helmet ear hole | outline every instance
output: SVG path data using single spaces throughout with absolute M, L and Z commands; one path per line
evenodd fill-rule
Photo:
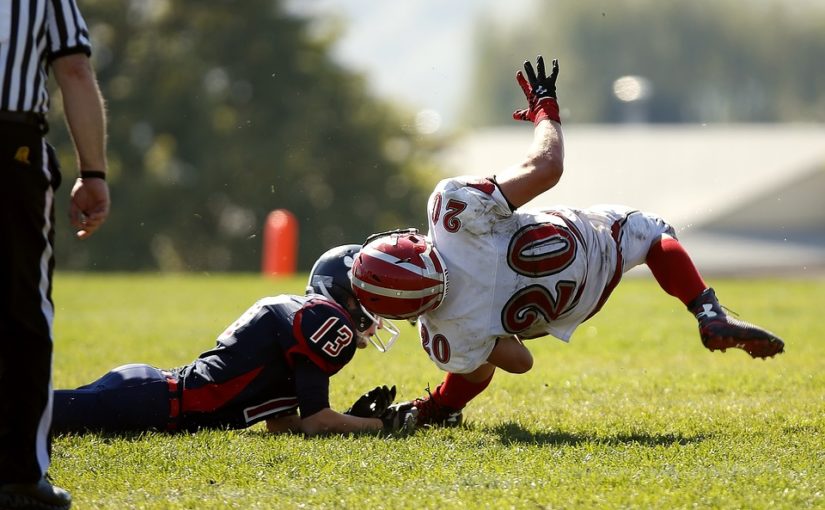
M 355 258 L 361 250 L 361 246 L 356 244 L 341 246 L 328 250 L 316 261 L 311 270 L 306 290 L 307 294 L 313 293 L 321 295 L 335 302 L 347 311 L 358 331 L 366 331 L 372 324 L 372 320 L 365 315 L 356 295 L 352 289 L 350 278 L 351 270 Z
M 352 286 L 355 294 L 367 310 L 379 316 L 392 319 L 414 319 L 422 314 L 436 309 L 446 297 L 448 286 L 448 272 L 444 262 L 428 238 L 412 228 L 371 237 L 355 259 L 352 271 Z

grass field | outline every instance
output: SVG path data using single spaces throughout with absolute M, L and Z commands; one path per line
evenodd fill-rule
M 242 431 L 214 431 L 176 435 L 150 433 L 134 436 L 65 435 L 54 439 L 52 473 L 55 483 L 72 491 L 77 509 L 334 508 L 382 509 L 505 508 L 825 508 L 825 280 L 712 280 L 721 301 L 744 317 L 775 331 L 786 340 L 786 353 L 768 361 L 752 360 L 743 351 L 708 353 L 699 341 L 694 320 L 676 300 L 663 294 L 652 280 L 641 278 L 624 281 L 601 313 L 579 329 L 570 345 L 549 338 L 528 341 L 536 359 L 532 372 L 520 376 L 498 373 L 487 391 L 465 409 L 466 428 L 422 430 L 403 437 L 369 435 L 314 438 L 267 435 L 260 426 Z M 120 363 L 143 362 L 165 368 L 185 364 L 214 344 L 214 337 L 260 296 L 282 293 L 303 293 L 304 279 L 265 280 L 256 275 L 212 275 L 186 276 L 57 274 L 54 385 L 61 389 L 87 383 Z M 443 378 L 418 345 L 412 329 L 405 327 L 402 340 L 387 354 L 365 349 L 332 380 L 332 407 L 344 409 L 364 390 L 379 384 L 397 384 L 401 400 L 418 396 Z

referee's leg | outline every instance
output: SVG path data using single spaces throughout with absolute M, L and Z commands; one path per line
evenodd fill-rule
M 0 234 L 4 247 L 0 252 L 0 377 L 0 484 L 38 482 L 45 474 L 50 463 L 48 439 L 51 417 L 52 324 L 54 310 L 51 298 L 53 259 L 53 191 L 44 161 L 45 145 L 41 138 L 24 135 L 19 131 L 2 132 L 0 167 L 3 183 L 0 187 Z

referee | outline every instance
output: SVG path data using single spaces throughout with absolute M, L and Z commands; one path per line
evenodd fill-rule
M 81 240 L 89 236 L 105 221 L 109 210 L 109 194 L 106 181 L 105 120 L 103 102 L 89 58 L 91 50 L 87 26 L 74 0 L 0 0 L 0 180 L 0 237 L 2 244 L 0 251 L 0 509 L 38 508 L 69 509 L 72 500 L 68 492 L 52 485 L 46 478 L 50 460 L 49 434 L 52 408 L 52 328 L 54 309 L 51 297 L 53 265 L 54 193 L 61 181 L 56 155 L 44 138 L 48 128 L 45 116 L 49 106 L 47 83 L 50 68 L 62 93 L 64 112 L 75 148 L 79 175 L 71 188 L 70 220 Z

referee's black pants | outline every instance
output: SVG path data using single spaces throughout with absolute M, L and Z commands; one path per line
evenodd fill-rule
M 54 155 L 38 128 L 24 124 L 0 122 L 0 265 L 0 483 L 17 482 L 36 482 L 46 473 L 50 459 L 48 435 L 51 423 L 52 399 L 51 375 L 52 363 L 52 324 L 54 313 L 52 299 L 54 190 L 59 184 L 59 172 Z

